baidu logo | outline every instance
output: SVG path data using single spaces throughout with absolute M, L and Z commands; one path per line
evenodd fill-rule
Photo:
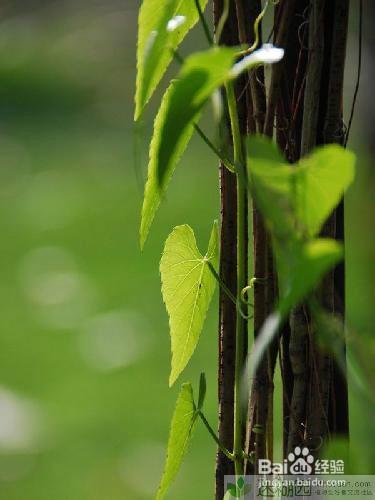
M 313 469 L 312 465 L 314 461 L 314 457 L 310 453 L 307 447 L 301 449 L 298 445 L 291 454 L 289 452 L 288 458 L 289 464 L 290 462 L 289 469 L 289 473 L 295 475 L 295 474 L 302 475 L 310 475 Z
M 281 463 L 273 463 L 268 459 L 261 459 L 258 463 L 258 474 L 281 474 L 288 475 L 286 474 L 299 475 L 311 475 L 313 472 L 313 468 L 314 458 L 307 447 L 302 447 L 296 446 L 293 452 L 289 453 L 287 460 L 286 459 Z

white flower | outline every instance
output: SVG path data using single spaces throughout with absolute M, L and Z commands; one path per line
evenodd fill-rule
M 278 62 L 283 58 L 284 54 L 284 49 L 276 47 L 271 44 L 263 44 L 261 48 L 246 56 L 234 65 L 230 71 L 231 77 L 235 78 L 245 70 L 250 68 L 258 64 L 272 64 Z

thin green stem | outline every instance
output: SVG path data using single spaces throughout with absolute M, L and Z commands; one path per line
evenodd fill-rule
M 237 174 L 237 297 L 240 297 L 242 289 L 247 285 L 246 272 L 246 221 L 245 217 L 246 211 L 246 192 L 247 188 L 246 173 L 242 140 L 239 123 L 236 99 L 233 83 L 227 81 L 226 88 L 229 114 L 230 118 L 233 141 L 234 153 L 234 164 L 238 165 Z M 242 389 L 241 384 L 244 367 L 245 322 L 237 308 L 236 317 L 236 342 L 235 365 L 234 402 L 234 447 L 233 452 L 235 460 L 235 471 L 236 475 L 242 475 L 244 471 L 243 456 L 243 428 Z
M 212 37 L 211 34 L 210 29 L 208 25 L 205 17 L 200 4 L 199 0 L 195 0 L 195 3 L 199 16 L 205 35 L 210 46 L 212 46 L 214 42 Z
M 222 10 L 222 14 L 216 28 L 215 39 L 216 44 L 220 45 L 220 40 L 223 29 L 227 21 L 229 14 L 229 9 L 230 5 L 229 4 L 229 0 L 224 0 L 223 8 Z
M 235 173 L 235 167 L 231 162 L 231 161 L 224 157 L 219 150 L 210 140 L 202 130 L 197 124 L 194 124 L 195 131 L 196 131 L 201 138 L 211 150 L 220 160 L 227 169 L 233 173 Z
M 260 39 L 259 28 L 260 23 L 264 17 L 265 14 L 267 10 L 269 2 L 269 0 L 266 0 L 263 10 L 260 13 L 256 19 L 254 23 L 254 42 L 251 47 L 241 52 L 241 55 L 245 55 L 249 54 L 254 51 L 257 47 L 259 43 Z
M 236 298 L 225 284 L 210 262 L 207 261 L 207 264 L 211 272 L 217 281 L 219 285 L 227 296 L 232 302 L 236 307 L 244 320 L 248 320 L 252 319 L 252 316 L 248 315 L 247 315 L 242 311 L 241 306 L 241 301 L 240 301 Z M 247 302 L 243 302 L 247 305 L 253 306 L 253 305 Z
M 233 173 L 235 173 L 235 166 L 228 159 L 224 157 L 218 149 L 210 140 L 198 125 L 194 123 L 195 130 L 201 138 L 211 150 L 220 160 L 227 169 Z M 175 59 L 181 66 L 184 62 L 184 59 L 177 50 L 174 49 L 172 52 Z
M 198 415 L 201 419 L 207 429 L 209 433 L 225 456 L 233 462 L 234 458 L 233 454 L 229 452 L 222 443 L 221 443 L 216 434 L 205 417 L 203 413 L 199 410 L 197 412 Z

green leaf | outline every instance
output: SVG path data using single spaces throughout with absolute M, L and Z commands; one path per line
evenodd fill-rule
M 318 148 L 309 156 L 303 159 L 296 165 L 291 166 L 284 161 L 272 142 L 264 137 L 256 136 L 248 139 L 248 168 L 251 185 L 255 199 L 261 211 L 268 221 L 269 226 L 276 237 L 284 239 L 295 233 L 308 237 L 314 236 L 319 232 L 327 218 L 339 202 L 346 190 L 353 180 L 354 176 L 355 154 L 341 147 L 333 144 Z
M 160 141 L 160 133 L 169 103 L 170 96 L 176 82 L 172 82 L 164 95 L 158 112 L 154 122 L 154 131 L 150 146 L 149 153 L 148 176 L 146 182 L 141 216 L 140 235 L 140 246 L 143 247 L 156 212 L 160 204 L 163 195 L 166 190 L 169 180 L 167 178 L 164 186 L 159 186 L 157 174 L 157 153 Z M 180 143 L 180 148 L 176 152 L 176 164 L 183 152 L 193 133 L 193 129 L 191 126 L 186 132 Z M 169 177 L 172 176 L 173 170 L 172 170 Z
M 338 263 L 343 257 L 343 249 L 342 244 L 332 239 L 324 238 L 319 238 L 305 243 L 294 241 L 289 242 L 282 250 L 278 244 L 275 248 L 280 284 L 280 301 L 279 308 L 283 316 L 288 313 L 290 309 L 302 301 L 318 284 L 323 275 Z
M 189 31 L 198 22 L 199 16 L 194 0 L 144 0 L 140 9 L 138 25 L 137 68 L 135 121 L 139 118 L 144 108 L 167 69 L 173 57 L 173 51 L 178 47 Z M 200 0 L 200 5 L 203 11 L 207 4 L 207 0 Z
M 140 242 L 142 248 L 146 239 L 157 209 L 164 194 L 178 162 L 191 138 L 194 130 L 194 124 L 198 122 L 205 104 L 214 92 L 226 82 L 235 78 L 243 71 L 264 62 L 275 62 L 274 47 L 262 48 L 233 65 L 238 49 L 234 48 L 215 47 L 206 51 L 192 54 L 184 63 L 177 81 L 173 82 L 163 98 L 161 106 L 155 120 L 153 136 L 151 143 L 147 179 L 141 217 Z M 280 49 L 275 49 L 279 54 L 281 58 Z
M 216 281 L 208 267 L 208 262 L 216 265 L 218 257 L 218 231 L 217 224 L 215 221 L 206 254 L 202 256 L 197 247 L 193 230 L 187 225 L 182 225 L 175 228 L 169 236 L 166 242 L 160 265 L 163 298 L 169 315 L 169 320 L 171 340 L 172 360 L 169 384 L 172 385 L 189 361 L 197 345 L 207 312 L 215 287 Z
M 171 484 L 175 478 L 178 472 L 190 442 L 196 422 L 197 414 L 194 402 L 192 387 L 190 383 L 183 384 L 179 395 L 176 404 L 172 420 L 168 442 L 167 455 L 164 471 L 156 497 L 156 500 L 162 500 Z
M 235 56 L 235 49 L 215 48 L 204 52 L 194 54 L 187 59 L 182 69 L 178 80 L 173 82 L 164 96 L 154 124 L 154 130 L 150 148 L 148 172 L 141 217 L 140 238 L 141 248 L 143 247 L 156 212 L 177 164 L 192 136 L 194 129 L 194 122 L 198 121 L 204 105 L 216 88 L 220 87 L 227 77 Z
M 296 198 L 297 212 L 297 218 L 304 223 L 308 235 L 311 236 L 318 234 L 322 226 L 335 207 L 337 206 L 346 190 L 354 179 L 356 156 L 351 152 L 338 145 L 332 144 L 315 149 L 311 155 L 301 160 L 297 169 L 297 194 Z

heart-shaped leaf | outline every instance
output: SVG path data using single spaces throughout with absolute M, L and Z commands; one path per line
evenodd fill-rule
M 136 94 L 135 101 L 136 101 L 135 120 L 139 118 L 144 108 L 167 69 L 173 57 L 173 51 L 178 47 L 189 31 L 198 22 L 199 16 L 194 0 L 143 0 L 139 15 L 138 26 L 137 69 Z M 201 10 L 205 9 L 208 0 L 200 0 Z
M 315 149 L 310 156 L 303 159 L 297 164 L 292 166 L 283 161 L 273 142 L 263 137 L 257 136 L 248 138 L 248 169 L 251 186 L 259 208 L 268 221 L 271 231 L 277 238 L 288 238 L 293 234 L 312 237 L 318 234 L 327 218 L 339 202 L 348 186 L 352 183 L 354 176 L 355 154 L 337 145 L 328 145 Z
M 156 497 L 156 500 L 162 500 L 171 484 L 175 478 L 178 472 L 190 442 L 196 422 L 197 414 L 194 402 L 192 387 L 190 383 L 183 384 L 179 395 L 176 404 L 171 424 L 167 450 L 167 456 L 164 471 Z
M 172 385 L 189 361 L 197 345 L 211 299 L 216 285 L 216 281 L 208 266 L 208 261 L 216 267 L 218 256 L 218 230 L 217 225 L 215 221 L 206 254 L 202 256 L 197 247 L 193 230 L 187 225 L 182 225 L 175 228 L 169 236 L 166 242 L 160 265 L 163 298 L 169 315 L 172 357 L 171 370 L 169 382 Z

